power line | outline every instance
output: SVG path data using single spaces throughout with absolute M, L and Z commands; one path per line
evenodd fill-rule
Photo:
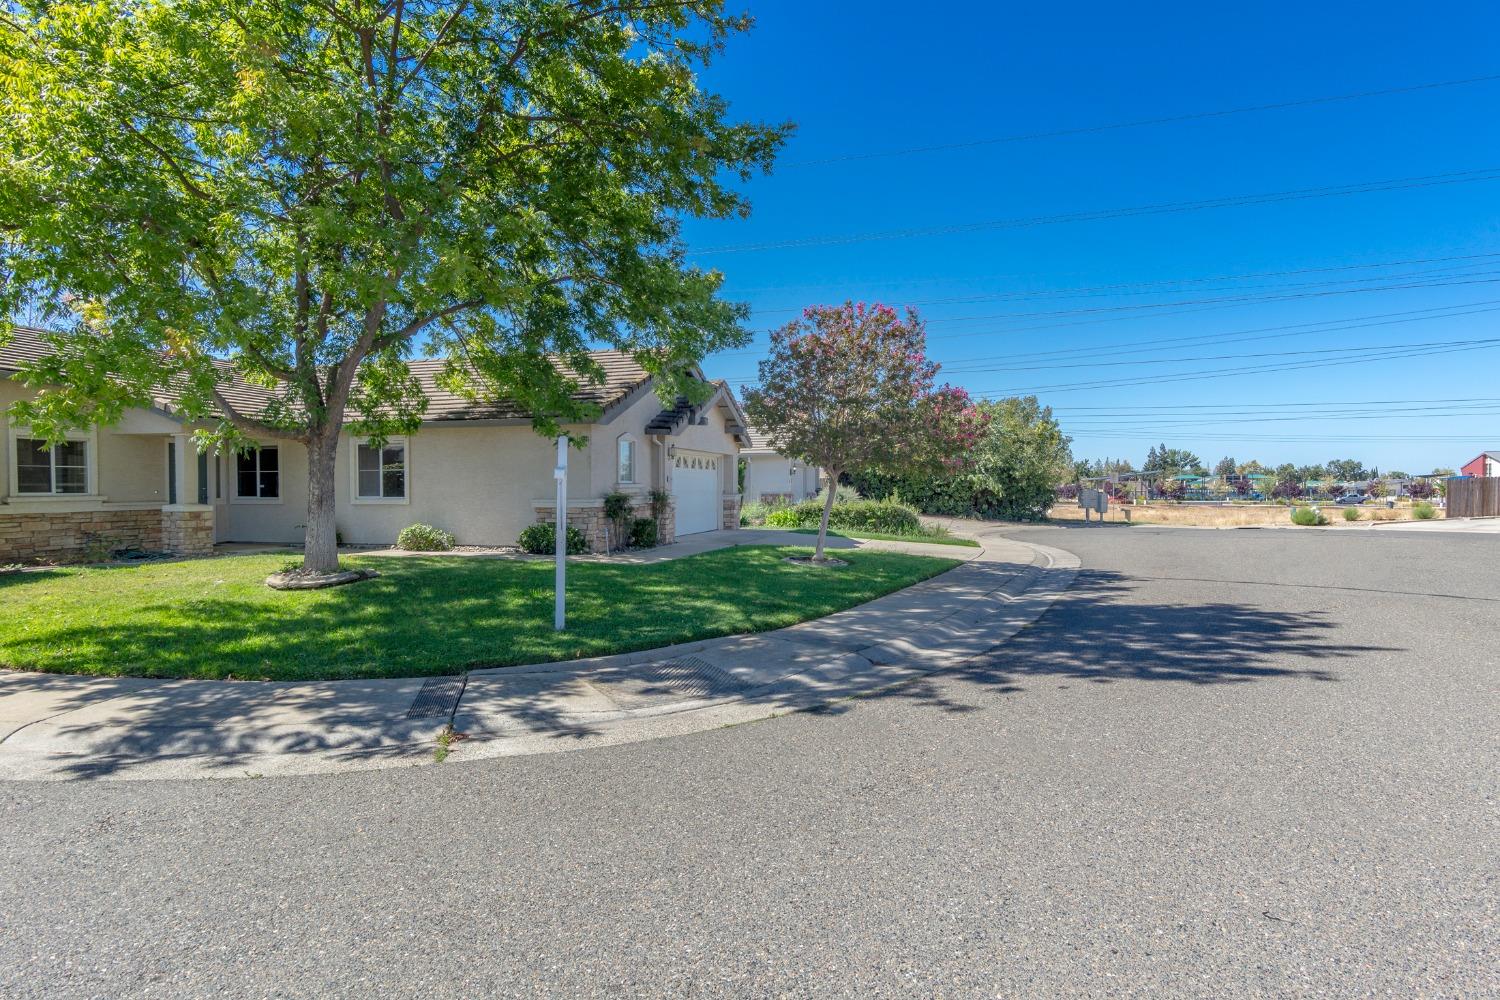
M 1388 404 L 1423 403 L 1457 404 L 1461 403 L 1482 404 L 1500 404 L 1500 397 L 1459 397 L 1432 399 L 1389 399 L 1342 401 L 1251 403 L 1234 403 L 1237 408 L 1332 407 L 1355 406 L 1368 406 Z M 1086 410 L 1107 410 L 1111 412 L 1133 410 L 1163 410 L 1218 409 L 1221 404 L 1141 404 L 1099 406 L 1081 405 L 1052 407 L 1055 412 Z
M 1289 109 L 1477 84 L 1500 80 L 1500 74 L 1462 79 L 1433 82 L 1402 87 L 1300 99 L 1296 100 L 1096 125 L 1067 128 L 989 138 L 841 155 L 777 164 L 780 168 L 791 169 L 936 152 L 941 152 L 1063 137 L 1211 119 L 1260 112 Z
M 1257 328 L 1222 334 L 1204 335 L 1182 338 L 1166 338 L 1153 343 L 1180 345 L 1184 342 L 1247 342 L 1317 335 L 1432 320 L 1439 320 L 1500 311 L 1500 299 L 1471 303 L 1354 318 L 1347 320 L 1326 320 Z M 995 355 L 988 358 L 971 358 L 966 361 L 1038 358 L 1094 351 L 1098 348 L 1075 348 L 1052 352 L 1041 352 L 1031 355 Z M 941 372 L 960 375 L 981 372 L 986 369 L 944 364 Z M 1172 346 L 1159 347 L 1139 347 L 1120 350 L 1119 355 L 1172 349 Z M 1273 333 L 1263 336 L 1239 337 L 1235 333 L 1256 333 L 1291 329 L 1285 333 Z M 726 379 L 730 384 L 750 384 L 757 378 Z M 1480 306 L 1484 308 L 1466 308 L 1462 311 L 1451 311 L 1466 306 Z M 1324 329 L 1306 329 L 1315 325 Z M 1376 322 L 1360 322 L 1371 318 Z M 1430 315 L 1410 315 L 1414 313 Z
M 1135 303 L 1122 305 L 1085 307 L 1060 310 L 1043 310 L 1020 313 L 985 314 L 959 317 L 945 317 L 932 320 L 927 324 L 973 322 L 1000 319 L 1025 319 L 1087 315 L 1121 312 L 1144 312 L 1162 309 L 1173 309 L 1191 305 L 1238 304 L 1252 302 L 1274 302 L 1386 291 L 1492 283 L 1500 271 L 1484 271 L 1454 276 L 1460 280 L 1409 281 L 1401 276 L 1394 276 L 1401 283 L 1368 287 L 1318 290 L 1261 295 L 1226 296 L 1157 303 Z
M 1069 321 L 1062 323 L 1036 324 L 964 333 L 946 334 L 941 333 L 928 337 L 928 342 L 1056 329 L 1139 318 L 1131 316 L 1109 317 Z M 1138 345 L 1216 340 L 1239 333 L 1270 332 L 1304 327 L 1327 326 L 1344 322 L 1344 320 L 1324 320 L 1268 327 L 1254 328 L 1223 334 L 1195 335 L 1186 337 L 1139 341 Z M 1489 304 L 1500 300 L 1484 300 L 1476 303 L 1467 303 L 1372 315 L 1355 319 L 1380 318 L 1390 316 L 1401 316 Z M 1404 285 L 1378 289 L 1361 289 L 1357 291 L 1406 290 L 1412 287 L 1445 287 L 1450 284 L 1494 283 L 1494 280 L 1447 283 L 1431 283 L 1414 286 Z M 1091 351 L 1093 347 L 1081 347 L 1043 352 L 1006 356 L 1014 359 Z M 1203 306 L 1159 314 L 1158 318 L 1167 318 L 1227 307 L 1223 305 Z M 744 351 L 724 352 L 715 356 L 721 358 L 758 356 L 764 354 L 764 349 L 753 349 Z M 969 361 L 979 361 L 992 360 L 1000 356 L 989 355 L 970 358 L 957 359 L 949 365 L 961 365 Z M 1467 315 L 1467 313 L 1456 313 L 1452 315 Z M 1271 338 L 1246 338 L 1251 339 L 1275 339 Z
M 1269 423 L 1303 421 L 1314 419 L 1321 421 L 1355 420 L 1368 421 L 1383 419 L 1406 419 L 1410 413 L 1388 414 L 1374 414 L 1366 412 L 1357 414 L 1301 414 L 1283 417 L 1244 417 L 1200 420 L 1154 421 L 1148 424 L 1122 424 L 1118 421 L 1094 425 L 1067 420 L 1064 425 L 1069 429 L 1079 429 L 1126 430 L 1148 432 L 1173 429 L 1215 426 L 1226 423 Z M 1451 417 L 1484 416 L 1500 414 L 1500 410 L 1492 409 L 1458 413 L 1423 413 L 1424 419 L 1436 420 Z
M 1500 180 L 1500 166 L 1447 173 L 1245 195 L 1223 196 L 1219 198 L 1040 216 L 993 220 L 975 223 L 881 231 L 750 244 L 725 245 L 692 251 L 698 255 L 756 252 L 938 236 L 1079 222 L 1106 221 L 1121 218 L 1180 213 L 1218 208 L 1241 207 L 1281 202 L 1488 181 Z
M 1178 284 L 1251 278 L 1295 276 L 1303 274 L 1448 262 L 1493 257 L 1496 253 L 1455 253 L 1448 256 L 1419 258 L 1312 267 L 1273 271 L 1239 273 L 1181 278 L 1162 278 L 1120 283 L 1113 285 L 1069 286 L 1054 291 L 1091 291 L 1168 284 Z M 831 280 L 822 282 L 787 285 L 735 287 L 733 295 L 740 297 L 754 293 L 828 288 L 850 285 L 849 281 Z M 881 279 L 882 284 L 903 285 L 920 285 L 954 282 L 954 276 L 946 275 Z M 1005 273 L 973 276 L 966 276 L 966 280 L 979 281 L 1007 280 L 1025 278 L 1025 274 Z
M 1413 441 L 1454 443 L 1492 440 L 1494 436 L 1485 434 L 1465 435 L 1335 435 L 1267 436 L 1206 433 L 1204 437 L 1217 442 L 1230 442 L 1251 444 L 1302 443 L 1330 444 L 1372 442 Z M 1138 441 L 1151 439 L 1150 431 L 1113 433 L 1105 432 L 1090 434 L 1089 438 Z
M 965 369 L 965 373 L 983 373 L 1013 371 L 1031 371 L 1151 365 L 1166 365 L 1215 360 L 1227 360 L 1314 355 L 1345 354 L 1435 346 L 1451 346 L 1500 343 L 1500 337 L 1479 340 L 1457 341 L 1447 340 L 1381 345 L 1365 345 L 1350 347 L 1252 353 L 1146 359 L 1123 361 L 1094 361 L 1022 366 L 1004 365 Z M 1099 356 L 1104 357 L 1115 356 L 1103 351 Z
M 1099 297 L 1108 295 L 1181 294 L 1181 291 L 1159 287 L 1168 284 L 1201 284 L 1217 281 L 1236 281 L 1255 278 L 1282 277 L 1324 272 L 1390 267 L 1411 264 L 1469 261 L 1449 267 L 1432 268 L 1395 275 L 1390 274 L 1367 277 L 1330 278 L 1318 281 L 1255 286 L 1232 286 L 1208 291 L 1241 291 L 1255 289 L 1284 289 L 1383 281 L 1420 276 L 1459 276 L 1470 269 L 1484 265 L 1499 257 L 1500 252 L 1471 255 L 1404 262 L 1390 262 L 1221 276 L 1028 291 L 1018 291 L 918 300 L 901 303 L 902 307 L 977 303 L 992 301 L 1044 301 L 1056 299 Z M 800 313 L 806 306 L 789 306 L 750 310 L 752 315 L 779 313 Z M 939 317 L 928 322 L 943 322 L 945 318 Z
M 1387 360 L 1496 349 L 1500 344 L 1473 346 L 1431 351 L 1405 351 L 1365 358 L 1332 361 L 1291 363 L 1283 365 L 1248 366 L 1236 368 L 1169 375 L 1028 387 L 993 391 L 976 394 L 983 398 L 1003 397 L 1043 392 L 1065 392 L 1109 388 L 1121 388 L 1186 381 L 1195 381 L 1243 375 L 1266 374 L 1325 367 L 1338 367 Z
M 1470 308 L 1500 305 L 1500 298 L 1363 316 L 1252 328 L 1220 333 L 1137 341 L 1135 348 L 1123 349 L 1118 353 L 1144 353 L 1173 349 L 1173 346 L 1147 346 L 1152 345 L 1185 345 L 1197 342 L 1246 342 L 1323 334 L 1347 330 L 1457 317 L 1493 311 L 1486 308 Z M 978 356 L 945 363 L 944 368 L 949 371 L 965 371 L 965 364 L 1006 358 L 1013 360 L 1066 356 L 1097 351 L 1096 345 L 1017 354 Z M 1293 331 L 1272 336 L 1240 336 L 1244 334 L 1273 333 L 1277 331 Z

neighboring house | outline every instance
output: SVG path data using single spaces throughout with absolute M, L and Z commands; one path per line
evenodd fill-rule
M 202 555 L 216 542 L 301 543 L 306 517 L 306 456 L 302 444 L 268 439 L 244 454 L 198 454 L 190 437 L 196 426 L 174 415 L 171 398 L 160 398 L 152 408 L 128 411 L 118 424 L 70 433 L 68 442 L 49 450 L 12 421 L 5 420 L 7 459 L 0 474 L 0 561 L 97 557 L 124 546 Z M 452 531 L 460 544 L 511 545 L 528 524 L 554 518 L 555 444 L 532 431 L 528 414 L 504 400 L 477 404 L 436 386 L 440 361 L 412 361 L 411 368 L 430 400 L 420 431 L 376 447 L 346 434 L 340 441 L 336 522 L 345 544 L 391 544 L 402 527 L 420 521 Z M 580 384 L 574 397 L 602 408 L 596 421 L 564 428 L 589 442 L 569 455 L 569 521 L 584 530 L 597 550 L 607 543 L 602 496 L 619 490 L 635 498 L 637 517 L 651 516 L 651 492 L 668 495 L 661 540 L 738 525 L 737 456 L 748 440 L 744 415 L 724 383 L 712 383 L 712 397 L 697 407 L 683 400 L 665 409 L 654 391 L 654 379 L 625 353 L 595 352 L 608 377 L 602 386 Z M 7 376 L 47 350 L 34 331 L 19 328 L 0 352 L 0 414 L 33 392 Z M 265 391 L 235 378 L 225 385 L 225 395 L 251 412 Z
M 748 445 L 740 450 L 740 457 L 745 463 L 743 494 L 745 502 L 781 499 L 795 502 L 818 495 L 820 474 L 818 469 L 808 467 L 805 463 L 784 457 L 771 448 L 764 435 L 751 426 L 747 431 Z
M 1486 451 L 1463 466 L 1460 470 L 1460 475 L 1478 477 L 1500 477 L 1500 451 Z

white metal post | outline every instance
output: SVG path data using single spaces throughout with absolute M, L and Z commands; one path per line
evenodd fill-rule
M 554 631 L 563 631 L 565 626 L 566 553 L 567 539 L 567 475 L 568 439 L 564 434 L 557 437 L 557 462 L 553 472 L 556 483 L 556 518 Z

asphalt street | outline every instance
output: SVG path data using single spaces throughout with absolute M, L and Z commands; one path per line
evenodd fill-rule
M 994 996 L 1500 996 L 1500 536 L 1361 531 L 1225 531 L 1084 526 L 1018 530 L 1016 537 L 1078 553 L 1085 567 L 1075 587 L 1036 624 L 970 667 L 826 709 L 682 737 L 572 753 L 464 762 L 462 747 L 442 766 L 248 781 L 13 783 L 0 788 L 0 996 L 29 997 Z

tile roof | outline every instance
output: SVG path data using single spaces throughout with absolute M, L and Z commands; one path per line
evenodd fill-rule
M 436 382 L 445 364 L 440 360 L 414 360 L 408 364 L 429 401 L 424 421 L 528 419 L 532 415 L 513 400 L 474 401 L 440 387 Z M 574 371 L 564 368 L 559 358 L 554 360 L 560 371 L 575 381 L 574 400 L 594 404 L 607 411 L 652 378 L 629 354 L 617 351 L 596 351 L 590 355 L 604 369 L 605 381 L 597 385 L 586 382 Z M 272 391 L 244 380 L 227 362 L 216 362 L 225 376 L 219 390 L 231 404 L 247 415 L 258 414 L 274 396 Z M 50 349 L 34 330 L 16 326 L 13 337 L 0 347 L 0 370 L 17 371 L 21 365 L 46 357 Z M 169 410 L 174 402 L 170 395 L 162 395 L 156 399 L 158 405 Z
M 745 451 L 760 451 L 771 453 L 775 451 L 766 434 L 754 426 L 747 426 L 745 431 L 748 443 Z

